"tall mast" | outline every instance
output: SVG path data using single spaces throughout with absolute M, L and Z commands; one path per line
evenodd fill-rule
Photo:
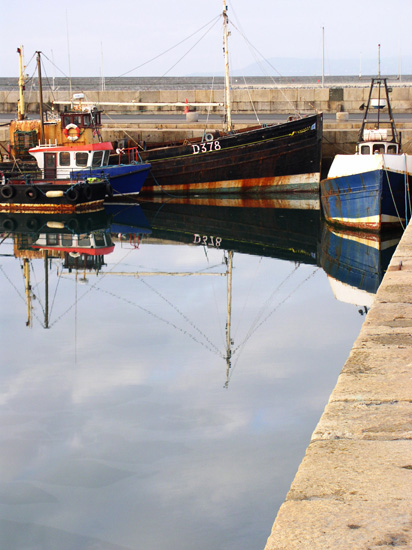
M 18 120 L 23 120 L 26 118 L 24 96 L 25 83 L 24 70 L 25 70 L 24 63 L 24 53 L 23 46 L 16 49 L 19 55 L 19 79 L 18 83 L 19 87 L 19 91 L 18 114 Z
M 40 112 L 41 134 L 41 143 L 45 143 L 44 129 L 44 125 L 43 104 L 42 83 L 42 81 L 40 55 L 41 52 L 37 51 L 37 62 L 38 70 L 39 92 L 39 106 Z
M 226 126 L 227 131 L 232 131 L 231 104 L 230 92 L 229 69 L 228 42 L 228 38 L 229 34 L 228 29 L 228 20 L 226 0 L 223 0 L 223 11 L 224 33 L 224 45 L 225 67 L 225 104 Z
M 26 297 L 27 317 L 26 326 L 31 327 L 32 325 L 32 297 L 30 279 L 30 266 L 28 258 L 23 258 L 23 275 L 25 279 L 25 291 Z
M 231 331 L 231 318 L 232 296 L 232 279 L 233 257 L 233 251 L 228 251 L 228 255 L 226 259 L 227 265 L 227 310 L 226 333 L 226 363 L 227 367 L 226 372 L 226 382 L 224 387 L 227 388 L 229 380 L 229 371 L 231 367 L 232 346 Z

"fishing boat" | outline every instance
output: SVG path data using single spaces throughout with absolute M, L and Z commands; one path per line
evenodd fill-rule
M 4 177 L 14 177 L 18 174 L 30 175 L 32 184 L 41 183 L 44 179 L 55 180 L 77 180 L 89 178 L 105 178 L 110 182 L 109 195 L 135 195 L 139 193 L 150 169 L 150 163 L 143 163 L 137 156 L 130 164 L 121 164 L 119 154 L 111 154 L 114 150 L 111 142 L 103 142 L 100 133 L 102 112 L 92 105 L 85 102 L 83 93 L 74 94 L 69 108 L 45 120 L 42 96 L 40 52 L 37 52 L 38 61 L 40 118 L 36 120 L 30 120 L 26 118 L 24 98 L 23 47 L 18 49 L 20 64 L 18 119 L 10 122 L 10 156 L 12 160 L 9 169 L 6 164 L 1 167 Z
M 380 230 L 405 227 L 410 217 L 411 209 L 409 190 L 412 176 L 412 156 L 401 152 L 401 140 L 396 128 L 390 103 L 387 78 L 372 78 L 368 101 L 360 130 L 355 155 L 336 155 L 326 178 L 320 183 L 322 208 L 326 220 L 332 224 L 365 230 L 382 231 Z M 376 110 L 377 115 L 369 117 L 371 108 Z M 386 121 L 381 119 L 386 108 L 388 117 Z M 377 89 L 378 97 L 372 98 L 373 91 Z M 383 90 L 386 97 L 381 97 Z M 372 123 L 373 128 L 368 127 Z
M 364 314 L 371 307 L 380 284 L 401 237 L 401 233 L 390 232 L 385 234 L 338 228 L 325 223 L 323 227 L 319 247 L 319 263 L 326 273 L 334 296 L 340 301 L 361 307 L 360 313 Z
M 276 198 L 235 196 L 225 197 L 183 197 L 140 202 L 140 206 L 150 225 L 152 231 L 151 236 L 153 240 L 182 243 L 211 248 L 220 248 L 244 254 L 275 258 L 308 264 L 316 264 L 316 258 L 320 220 L 319 200 L 317 196 L 312 196 L 307 193 L 300 195 L 296 193 L 286 198 L 276 193 Z M 132 224 L 133 209 L 125 205 L 113 213 L 113 221 L 120 220 Z
M 92 178 L 76 181 L 43 180 L 34 182 L 28 176 L 5 179 L 4 184 L 0 185 L 0 212 L 33 212 L 37 213 L 54 212 L 70 212 L 93 211 L 103 208 L 104 199 L 108 193 L 108 182 L 104 179 Z
M 35 158 L 40 171 L 43 178 L 50 178 L 58 180 L 68 180 L 75 181 L 81 179 L 96 178 L 106 178 L 110 184 L 108 191 L 109 196 L 116 195 L 135 195 L 139 194 L 150 169 L 150 163 L 135 162 L 124 164 L 109 165 L 110 154 L 113 150 L 112 142 L 101 142 L 68 146 L 53 144 L 38 145 L 28 151 Z
M 143 162 L 151 163 L 151 170 L 145 183 L 142 193 L 151 195 L 164 193 L 184 195 L 204 193 L 251 193 L 272 191 L 287 192 L 318 192 L 320 179 L 321 167 L 322 114 L 295 118 L 282 124 L 257 126 L 235 131 L 232 122 L 229 74 L 228 39 L 228 14 L 225 0 L 223 0 L 223 13 L 225 68 L 225 130 L 204 133 L 203 138 L 186 140 L 182 143 L 167 144 L 161 147 L 143 150 L 131 148 L 125 151 L 125 159 L 138 152 Z

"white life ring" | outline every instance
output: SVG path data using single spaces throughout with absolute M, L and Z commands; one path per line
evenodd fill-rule
M 64 134 L 67 139 L 71 141 L 75 141 L 79 139 L 80 135 L 80 128 L 76 125 L 72 123 L 71 123 L 67 125 L 64 130 Z M 74 129 L 76 130 L 76 134 L 72 135 L 69 135 L 69 131 L 72 129 Z

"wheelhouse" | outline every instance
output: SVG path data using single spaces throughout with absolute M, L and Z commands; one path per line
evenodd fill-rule
M 74 125 L 80 129 L 88 128 L 93 127 L 101 127 L 101 111 L 94 109 L 90 111 L 77 111 L 65 112 L 61 113 L 61 127 L 65 128 L 70 125 Z
M 95 144 L 72 146 L 41 145 L 29 150 L 30 154 L 35 157 L 36 161 L 44 179 L 69 179 L 72 172 L 77 170 L 92 169 L 96 169 L 107 166 L 109 163 L 110 152 L 114 150 L 110 142 L 102 142 L 104 143 Z
M 399 154 L 399 147 L 397 143 L 389 142 L 362 142 L 357 145 L 357 154 L 365 155 L 384 154 Z

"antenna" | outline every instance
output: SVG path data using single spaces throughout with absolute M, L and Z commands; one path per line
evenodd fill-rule
M 382 45 L 378 44 L 378 76 L 380 79 L 381 73 L 381 69 L 380 54 L 380 50 L 381 46 Z
M 322 27 L 322 89 L 324 86 L 324 71 L 325 61 L 324 50 L 325 52 L 324 45 L 324 27 Z
M 69 93 L 71 99 L 72 93 L 71 72 L 70 52 L 69 35 L 68 21 L 67 8 L 66 10 L 66 25 L 67 41 L 68 55 L 69 75 Z

